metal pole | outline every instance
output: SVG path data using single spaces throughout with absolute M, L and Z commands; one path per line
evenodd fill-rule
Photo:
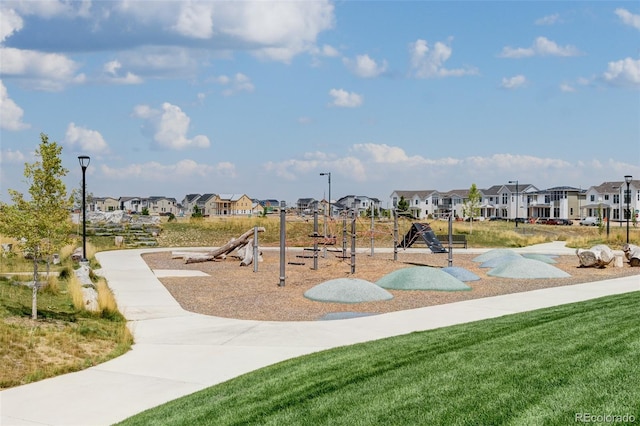
M 254 272 L 258 272 L 258 255 L 259 251 L 258 244 L 258 227 L 254 226 L 253 250 L 253 270 Z
M 352 211 L 351 234 L 351 273 L 354 274 L 356 267 L 356 215 L 355 202 Z
M 90 157 L 85 155 L 81 156 L 77 156 L 82 169 L 82 200 L 83 222 L 83 240 L 82 261 L 85 262 L 87 261 L 86 250 L 86 181 L 85 177 L 87 168 L 90 163 Z
M 317 270 L 318 268 L 318 232 L 318 211 L 316 207 L 314 210 L 314 228 L 313 233 L 314 237 L 313 254 L 313 270 Z M 326 239 L 325 241 L 325 249 L 326 247 Z
M 628 180 L 626 175 L 625 177 L 627 189 L 625 193 L 626 203 L 627 206 L 626 211 L 626 243 L 629 244 L 629 222 L 631 214 L 630 205 L 631 194 L 630 191 L 630 180 L 629 178 Z M 630 178 L 631 178 L 631 176 L 627 176 Z
M 394 261 L 397 261 L 398 255 L 398 217 L 397 212 L 395 208 L 394 207 L 392 211 L 394 218 L 393 240 L 393 243 Z
M 85 177 L 86 167 L 82 167 L 82 173 L 83 177 L 82 184 L 83 182 L 82 195 L 82 199 L 83 221 L 83 254 L 82 261 L 85 262 L 87 261 L 86 250 L 86 193 L 85 195 L 86 190 L 86 186 Z
M 285 253 L 286 247 L 285 243 L 286 235 L 286 216 L 285 207 L 286 205 L 284 201 L 281 201 L 280 208 L 280 275 L 279 286 L 284 288 L 285 284 Z
M 371 257 L 375 256 L 374 255 L 374 217 L 373 206 L 371 206 Z
M 346 259 L 347 238 L 347 214 L 346 210 L 343 214 L 343 231 L 342 258 Z
M 452 267 L 453 263 L 452 250 L 453 246 L 452 235 L 452 214 L 449 215 L 448 226 L 449 243 L 448 252 L 448 267 Z

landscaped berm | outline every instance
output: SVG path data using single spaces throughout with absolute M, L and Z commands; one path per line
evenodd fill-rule
M 639 274 L 640 270 L 631 267 L 626 263 L 620 268 L 609 266 L 605 268 L 582 268 L 576 255 L 555 256 L 542 254 L 522 255 L 510 249 L 493 249 L 481 255 L 454 253 L 453 264 L 449 266 L 448 255 L 401 250 L 394 262 L 392 253 L 356 254 L 355 274 L 351 273 L 350 258 L 344 259 L 337 253 L 319 254 L 317 271 L 313 269 L 313 259 L 303 257 L 303 250 L 287 250 L 284 286 L 280 286 L 279 254 L 277 250 L 265 249 L 256 273 L 251 266 L 242 268 L 238 259 L 230 257 L 222 261 L 186 264 L 180 259 L 172 259 L 170 252 L 151 253 L 143 256 L 148 265 L 161 276 L 160 280 L 186 310 L 209 315 L 232 318 L 283 321 L 299 320 L 308 321 L 348 317 L 359 313 L 369 315 L 415 308 L 464 300 Z M 171 276 L 174 270 L 198 271 L 199 276 Z

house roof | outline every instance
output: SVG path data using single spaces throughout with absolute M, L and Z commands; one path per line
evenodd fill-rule
M 211 199 L 216 197 L 216 194 L 212 193 L 207 193 L 209 194 L 204 194 L 200 196 L 197 201 L 198 204 L 203 204 L 207 202 Z
M 184 197 L 184 201 L 185 199 L 187 203 L 191 203 L 197 200 L 201 195 L 199 194 L 188 194 Z
M 218 194 L 218 196 L 221 200 L 236 201 L 237 201 L 242 198 L 246 194 Z
M 397 190 L 393 192 L 401 197 L 408 198 L 412 198 L 415 196 L 422 199 L 426 198 L 431 195 L 439 192 L 435 190 Z

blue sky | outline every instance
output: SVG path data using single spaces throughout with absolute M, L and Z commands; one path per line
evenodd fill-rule
M 514 180 L 543 188 L 564 185 L 586 188 L 630 174 L 640 178 L 640 9 L 637 2 L 507 2 L 261 1 L 257 2 L 179 1 L 3 1 L 0 5 L 0 200 L 8 201 L 8 188 L 26 192 L 23 175 L 24 162 L 32 162 L 41 131 L 62 145 L 68 191 L 81 184 L 77 155 L 91 155 L 86 188 L 96 196 L 170 196 L 180 200 L 188 193 L 244 193 L 254 198 L 287 200 L 328 196 L 328 181 L 318 173 L 331 172 L 333 199 L 349 194 L 375 196 L 386 202 L 393 190 L 464 189 L 474 183 L 481 188 Z

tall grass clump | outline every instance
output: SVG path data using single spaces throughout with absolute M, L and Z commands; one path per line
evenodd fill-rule
M 74 307 L 78 310 L 85 310 L 84 301 L 82 289 L 82 284 L 79 278 L 74 273 L 68 278 L 67 285 L 67 289 L 68 293 L 71 298 Z
M 60 284 L 59 277 L 52 274 L 51 274 L 47 277 L 43 290 L 48 293 L 55 295 L 59 294 L 60 290 Z
M 104 317 L 109 317 L 118 313 L 118 309 L 116 300 L 114 295 L 112 291 L 104 278 L 99 278 L 96 285 L 98 306 L 101 314 Z

